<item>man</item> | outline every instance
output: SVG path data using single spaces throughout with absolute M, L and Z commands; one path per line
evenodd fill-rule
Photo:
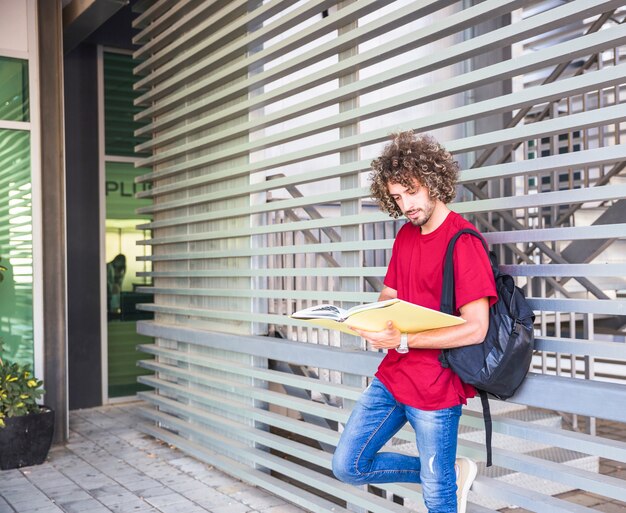
M 386 330 L 379 332 L 356 331 L 375 348 L 388 350 L 373 380 L 356 405 L 343 433 L 333 458 L 333 472 L 338 479 L 355 485 L 394 482 L 422 483 L 424 501 L 430 513 L 464 513 L 469 489 L 476 474 L 476 464 L 466 458 L 456 459 L 457 433 L 462 404 L 475 395 L 474 388 L 463 383 L 451 369 L 442 367 L 439 358 L 442 349 L 481 343 L 487 333 L 489 308 L 498 299 L 490 264 L 481 242 L 473 236 L 465 234 L 458 239 L 454 254 L 456 312 L 466 320 L 464 324 L 417 333 L 401 333 L 390 320 Z M 431 137 L 407 131 L 394 135 L 380 157 L 372 162 L 371 191 L 382 210 L 397 218 L 404 214 L 409 221 L 398 231 L 380 299 L 398 298 L 434 309 L 440 309 L 444 257 L 449 240 L 461 229 L 474 226 L 446 206 L 454 198 L 458 167 L 450 153 Z M 390 452 L 378 452 L 408 421 L 414 429 L 419 457 Z

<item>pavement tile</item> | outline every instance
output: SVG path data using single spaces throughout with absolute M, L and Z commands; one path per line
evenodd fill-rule
M 52 503 L 48 504 L 48 505 L 38 508 L 30 510 L 30 509 L 21 510 L 17 513 L 65 513 L 60 507 Z
M 133 511 L 136 509 L 140 509 L 150 507 L 150 504 L 138 497 L 133 495 L 130 496 L 126 495 L 120 495 L 116 494 L 114 495 L 102 496 L 97 499 L 104 504 L 110 511 Z
M 0 513 L 15 513 L 15 510 L 8 504 L 4 498 L 0 496 Z
M 206 510 L 200 506 L 196 505 L 191 506 L 180 504 L 175 504 L 171 505 L 163 506 L 160 511 L 163 513 L 206 513 Z
M 8 492 L 3 494 L 3 498 L 17 511 L 21 511 L 22 509 L 40 507 L 45 506 L 51 503 L 50 499 L 34 487 L 25 493 L 14 493 Z
M 150 489 L 158 487 L 161 485 L 158 481 L 146 476 L 139 475 L 129 480 L 125 479 L 120 479 L 119 484 L 129 491 L 137 492 L 137 491 Z
M 79 494 L 85 492 L 74 483 L 70 481 L 69 484 L 48 488 L 43 490 L 46 496 L 57 501 L 73 494 Z
M 168 488 L 160 484 L 157 486 L 141 490 L 134 491 L 135 494 L 145 500 L 152 497 L 156 497 L 160 496 L 173 494 L 174 492 Z
M 40 500 L 34 500 L 22 502 L 14 502 L 8 501 L 11 506 L 17 513 L 21 513 L 34 511 L 38 511 L 42 509 L 48 509 L 53 507 L 57 507 L 53 501 L 49 500 L 42 501 Z
M 250 490 L 234 496 L 237 499 L 253 508 L 258 510 L 268 508 L 274 506 L 279 506 L 285 504 L 284 500 L 276 496 L 268 494 L 258 494 L 256 490 Z
M 269 513 L 296 513 L 283 501 L 229 476 L 163 442 L 157 440 L 137 430 L 138 417 L 135 405 L 116 405 L 86 410 L 72 411 L 70 415 L 70 435 L 68 444 L 52 446 L 47 463 L 26 469 L 0 472 L 0 513 L 243 513 L 265 511 Z
M 250 507 L 244 504 L 236 502 L 232 502 L 227 505 L 216 507 L 211 509 L 211 513 L 246 513 L 252 510 Z
M 91 500 L 92 498 L 90 494 L 85 491 L 81 489 L 76 489 L 70 492 L 54 498 L 57 503 L 61 505 L 68 503 L 81 501 L 86 500 Z
M 302 509 L 292 504 L 285 503 L 285 504 L 270 507 L 266 509 L 259 510 L 263 513 L 302 513 Z
M 110 510 L 96 500 L 92 498 L 93 499 L 80 500 L 68 502 L 60 503 L 59 504 L 63 510 L 67 513 L 110 513 Z
M 170 493 L 159 495 L 147 497 L 142 497 L 145 501 L 159 509 L 163 509 L 164 506 L 169 506 L 175 504 L 184 504 L 188 506 L 193 505 L 193 502 L 188 499 L 180 494 L 169 491 Z
M 137 500 L 137 502 L 141 500 L 134 494 L 121 487 L 106 487 L 90 491 L 92 496 L 105 505 L 110 506 L 114 504 L 121 504 Z
M 192 501 L 200 503 L 209 508 L 216 505 L 222 505 L 232 501 L 232 497 L 231 497 L 205 485 L 201 485 L 192 490 L 181 492 L 180 493 Z

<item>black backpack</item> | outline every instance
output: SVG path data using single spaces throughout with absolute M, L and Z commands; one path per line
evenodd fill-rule
M 460 377 L 463 382 L 475 386 L 481 397 L 485 425 L 487 454 L 487 467 L 492 463 L 491 445 L 492 429 L 488 397 L 488 393 L 502 400 L 510 398 L 522 383 L 530 367 L 534 345 L 534 335 L 533 324 L 535 316 L 527 302 L 523 291 L 516 286 L 512 277 L 499 271 L 495 254 L 489 251 L 485 242 L 478 232 L 471 229 L 461 229 L 449 242 L 445 258 L 441 304 L 441 311 L 450 314 L 455 313 L 455 295 L 453 253 L 456 241 L 462 234 L 467 233 L 477 237 L 483 245 L 489 257 L 494 277 L 499 300 L 490 309 L 488 331 L 484 341 L 479 344 L 443 350 L 440 357 L 442 366 L 451 368 Z

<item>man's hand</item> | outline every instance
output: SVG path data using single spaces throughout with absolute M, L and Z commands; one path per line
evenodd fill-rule
M 485 338 L 489 325 L 489 299 L 485 297 L 466 304 L 460 308 L 461 317 L 468 321 L 463 324 L 449 327 L 439 328 L 408 334 L 408 347 L 415 349 L 445 349 L 481 343 Z M 401 334 L 400 330 L 394 325 L 392 321 L 388 321 L 386 330 L 378 332 L 365 331 L 350 327 L 354 331 L 364 338 L 376 349 L 395 349 L 399 347 Z
M 361 330 L 351 326 L 349 328 L 356 332 L 368 342 L 375 349 L 394 349 L 400 346 L 401 331 L 394 325 L 392 321 L 387 321 L 387 329 L 377 332 Z

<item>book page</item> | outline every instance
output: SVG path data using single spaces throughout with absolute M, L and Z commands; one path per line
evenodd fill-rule
M 395 299 L 390 299 L 376 302 L 372 303 L 368 303 L 355 306 L 349 309 L 344 317 L 346 318 L 361 311 L 365 311 L 380 308 L 384 308 L 392 305 L 402 300 L 394 298 Z
M 334 319 L 335 321 L 339 321 L 343 320 L 347 317 L 348 313 L 347 311 L 334 305 L 321 304 L 298 311 L 291 315 L 290 317 L 297 319 L 302 319 L 306 320 L 313 319 Z

